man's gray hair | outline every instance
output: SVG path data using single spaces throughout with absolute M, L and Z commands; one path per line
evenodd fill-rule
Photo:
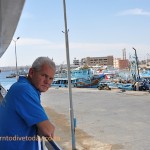
M 37 71 L 39 71 L 44 64 L 46 64 L 52 69 L 55 71 L 56 69 L 55 62 L 54 64 L 53 60 L 48 57 L 39 57 L 33 62 L 32 67 L 32 68 L 36 70 Z

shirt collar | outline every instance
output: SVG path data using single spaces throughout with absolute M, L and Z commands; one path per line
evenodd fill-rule
M 41 93 L 38 89 L 37 90 L 33 84 L 31 84 L 31 82 L 26 78 L 28 77 L 23 76 L 19 76 L 19 78 L 18 82 L 25 83 L 27 83 L 31 85 L 37 92 L 40 97 Z

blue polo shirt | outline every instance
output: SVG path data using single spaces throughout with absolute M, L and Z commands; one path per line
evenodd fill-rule
M 42 106 L 41 107 L 40 96 L 40 92 L 33 86 L 31 84 L 25 77 L 20 77 L 18 81 L 11 86 L 0 107 L 0 150 L 38 150 L 37 131 L 37 129 L 36 124 L 45 120 L 48 120 L 48 118 Z

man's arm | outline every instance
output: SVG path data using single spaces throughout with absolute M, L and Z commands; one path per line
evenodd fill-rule
M 46 120 L 37 124 L 38 132 L 39 135 L 41 136 L 54 138 L 54 132 L 55 128 L 53 124 L 48 120 Z

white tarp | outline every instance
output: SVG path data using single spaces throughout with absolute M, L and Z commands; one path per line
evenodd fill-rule
M 8 47 L 12 39 L 19 21 L 21 15 L 25 0 L 0 0 L 0 57 L 2 56 Z

